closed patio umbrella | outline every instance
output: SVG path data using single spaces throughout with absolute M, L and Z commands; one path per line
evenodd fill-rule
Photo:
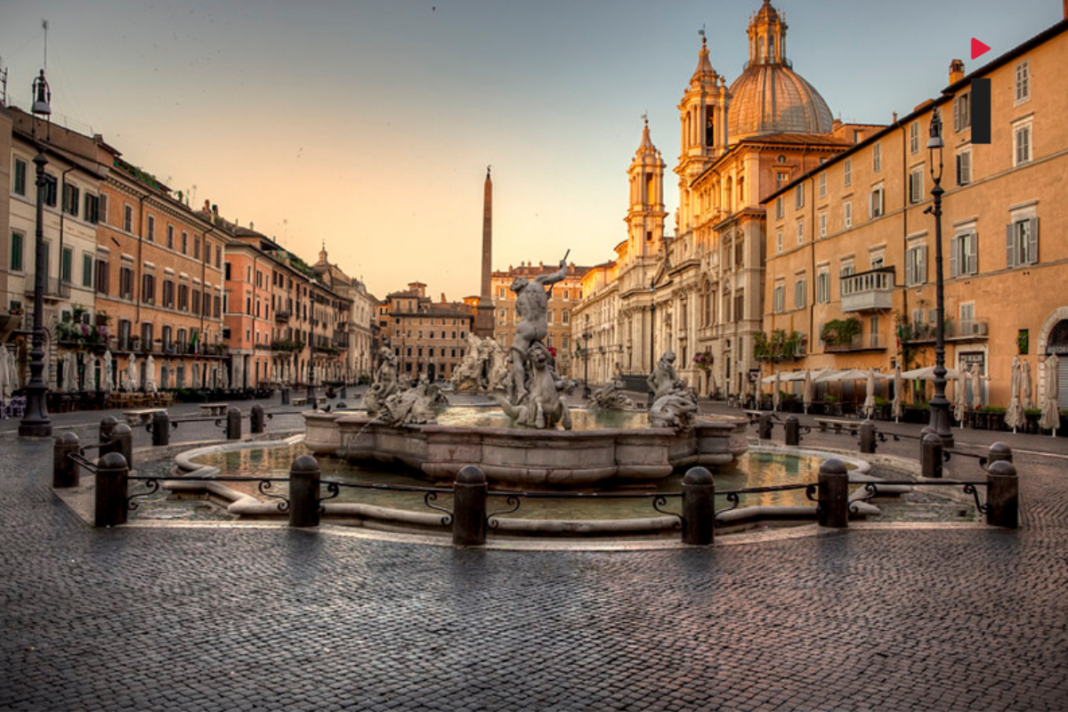
M 64 390 L 68 392 L 72 393 L 77 391 L 77 373 L 75 356 L 73 352 L 68 351 L 64 354 L 62 364 L 63 372 Z
M 11 371 L 8 359 L 8 348 L 1 346 L 2 351 L 0 354 L 0 399 L 7 400 L 10 396 L 12 390 L 12 382 L 14 374 Z
M 1024 416 L 1020 393 L 1021 389 L 1022 375 L 1021 363 L 1018 356 L 1013 356 L 1012 373 L 1010 383 L 1010 401 L 1004 417 L 1006 426 L 1012 427 L 1014 434 L 1018 427 L 1024 423 Z
M 1028 359 L 1023 359 L 1021 366 L 1021 403 L 1025 411 L 1034 408 L 1033 391 L 1034 391 L 1032 373 Z
M 145 369 L 145 373 L 146 377 L 145 390 L 150 393 L 155 393 L 157 389 L 157 385 L 155 377 L 155 370 L 154 357 L 150 355 L 146 358 Z
M 972 393 L 972 407 L 974 411 L 982 408 L 982 383 L 983 377 L 977 364 L 973 364 L 968 371 L 970 377 Z
M 199 363 L 194 363 L 192 367 L 192 388 L 197 389 L 201 388 L 201 371 Z
M 773 411 L 778 411 L 780 406 L 780 388 L 781 382 L 780 373 L 777 371 L 774 375 L 772 399 L 773 403 Z
M 967 378 L 965 372 L 959 371 L 956 380 L 955 378 L 953 407 L 954 417 L 958 420 L 963 430 L 966 408 L 966 386 Z
M 128 361 L 127 376 L 125 386 L 127 391 L 132 392 L 138 390 L 138 379 L 137 360 L 135 355 L 131 354 Z
M 897 423 L 903 415 L 903 403 L 901 397 L 901 393 L 903 381 L 900 365 L 895 365 L 893 380 L 894 394 L 891 404 L 891 415 Z
M 934 381 L 934 366 L 926 367 L 915 369 L 902 373 L 902 378 L 908 380 L 919 380 Z M 946 376 L 947 380 L 956 378 L 960 375 L 957 369 L 946 367 Z
M 874 415 L 875 401 L 875 394 L 876 372 L 874 368 L 869 368 L 866 378 L 866 396 L 862 406 L 862 411 L 866 418 L 870 418 Z
M 103 372 L 101 380 L 103 393 L 109 393 L 114 389 L 113 374 L 113 357 L 109 349 L 104 353 L 103 362 Z
M 1060 412 L 1058 400 L 1059 394 L 1059 358 L 1054 354 L 1047 357 L 1042 366 L 1045 370 L 1045 390 L 1041 405 L 1042 413 L 1040 421 L 1040 427 L 1050 430 L 1055 437 L 1060 419 Z
M 811 372 L 812 371 L 806 369 L 804 373 L 803 390 L 802 394 L 803 398 L 804 411 L 807 414 L 815 396 L 815 387 Z

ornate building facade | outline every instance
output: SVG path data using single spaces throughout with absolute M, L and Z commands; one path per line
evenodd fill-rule
M 677 167 L 679 203 L 674 236 L 664 235 L 663 179 L 665 165 L 650 138 L 648 124 L 629 170 L 630 192 L 626 240 L 616 246 L 616 259 L 588 273 L 578 323 L 585 324 L 588 314 L 605 347 L 606 358 L 598 360 L 598 379 L 618 367 L 638 387 L 660 353 L 670 350 L 677 353 L 679 376 L 702 392 L 740 393 L 756 375 L 757 364 L 753 356 L 753 334 L 761 330 L 766 220 L 762 199 L 785 183 L 860 140 L 877 127 L 837 123 L 819 93 L 793 69 L 784 52 L 787 25 L 770 3 L 766 1 L 748 25 L 749 55 L 743 73 L 730 84 L 714 68 L 703 38 L 697 66 L 679 104 L 681 147 Z
M 378 307 L 378 320 L 382 345 L 392 349 L 397 358 L 398 372 L 409 376 L 414 381 L 425 375 L 430 381 L 449 379 L 465 355 L 468 335 L 474 327 L 476 308 L 464 303 L 447 302 L 443 293 L 438 303 L 426 296 L 426 283 L 412 282 L 407 285 L 409 289 L 390 293 Z

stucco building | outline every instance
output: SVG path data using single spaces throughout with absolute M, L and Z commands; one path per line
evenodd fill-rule
M 465 354 L 467 336 L 473 329 L 476 309 L 462 302 L 448 302 L 443 293 L 437 302 L 426 296 L 426 284 L 412 281 L 406 290 L 389 293 L 378 307 L 378 320 L 382 344 L 392 349 L 397 358 L 399 374 L 406 374 L 414 380 L 425 375 L 430 381 L 449 379 Z
M 1028 360 L 1036 377 L 1037 396 L 1046 387 L 1039 367 L 1049 353 L 1068 354 L 1068 303 L 1063 286 L 1068 278 L 1068 207 L 1063 199 L 1068 183 L 1068 87 L 1060 71 L 1068 61 L 1068 24 L 1065 20 L 966 75 L 962 61 L 951 64 L 948 86 L 936 97 L 855 146 L 783 185 L 766 202 L 770 215 L 763 333 L 808 344 L 800 353 L 791 352 L 779 368 L 906 368 L 934 364 L 935 274 L 935 222 L 931 214 L 931 155 L 926 147 L 933 111 L 939 111 L 943 127 L 943 233 L 947 367 L 976 366 L 989 376 L 984 401 L 1007 405 L 1012 358 Z M 973 143 L 970 84 L 973 78 L 991 79 L 991 143 Z M 1060 407 L 1068 407 L 1068 359 L 1060 365 Z
M 321 277 L 338 295 L 351 302 L 351 311 L 346 320 L 339 325 L 338 343 L 344 350 L 344 367 L 346 381 L 354 383 L 361 377 L 370 377 L 373 369 L 373 345 L 372 322 L 374 318 L 377 301 L 373 295 L 368 292 L 365 284 L 360 280 L 349 276 L 336 264 L 329 262 L 325 243 L 319 254 L 319 259 L 312 267 Z

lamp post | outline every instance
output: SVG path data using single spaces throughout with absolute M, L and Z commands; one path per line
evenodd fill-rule
M 50 115 L 50 92 L 43 69 L 32 84 L 34 99 L 31 121 L 33 139 L 38 152 L 35 158 L 37 195 L 36 202 L 34 293 L 34 308 L 32 346 L 30 354 L 30 379 L 26 387 L 26 410 L 19 426 L 19 436 L 24 437 L 52 437 L 52 424 L 47 412 L 47 384 L 43 381 L 44 359 L 43 296 L 46 284 L 47 269 L 45 245 L 43 233 L 43 193 L 49 182 L 44 169 L 47 163 L 42 144 L 36 139 L 37 116 L 42 116 L 47 119 Z
M 308 286 L 308 332 L 309 350 L 307 396 L 309 404 L 315 408 L 314 365 L 315 348 L 314 341 L 314 292 L 312 288 L 313 281 L 309 279 Z
M 584 374 L 583 397 L 588 400 L 590 396 L 590 391 L 588 381 L 589 341 L 591 337 L 589 330 L 589 314 L 585 314 L 585 330 L 582 337 L 584 343 L 583 347 L 584 365 Z
M 930 423 L 943 442 L 943 447 L 953 448 L 954 440 L 950 423 L 949 402 L 945 394 L 946 380 L 945 353 L 945 332 L 942 235 L 942 198 L 944 191 L 940 184 L 943 170 L 942 150 L 945 145 L 941 135 L 942 124 L 937 107 L 932 114 L 927 145 L 930 159 L 930 173 L 934 184 L 931 193 L 933 200 L 933 206 L 926 208 L 925 213 L 933 214 L 935 221 L 936 275 L 936 325 L 934 382 L 934 395 L 930 403 Z
M 650 362 L 649 373 L 652 374 L 655 369 L 655 316 L 656 312 L 655 291 L 655 277 L 651 280 L 649 291 L 651 300 L 650 321 L 650 337 L 649 350 Z M 651 389 L 648 393 L 648 408 L 652 409 L 654 393 Z

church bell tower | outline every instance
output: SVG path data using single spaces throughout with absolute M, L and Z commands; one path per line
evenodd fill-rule
M 665 164 L 660 153 L 652 143 L 647 119 L 646 118 L 641 142 L 628 169 L 629 183 L 629 208 L 625 221 L 628 227 L 629 253 L 633 255 L 658 255 L 663 236 L 665 212 L 663 201 L 663 179 Z

